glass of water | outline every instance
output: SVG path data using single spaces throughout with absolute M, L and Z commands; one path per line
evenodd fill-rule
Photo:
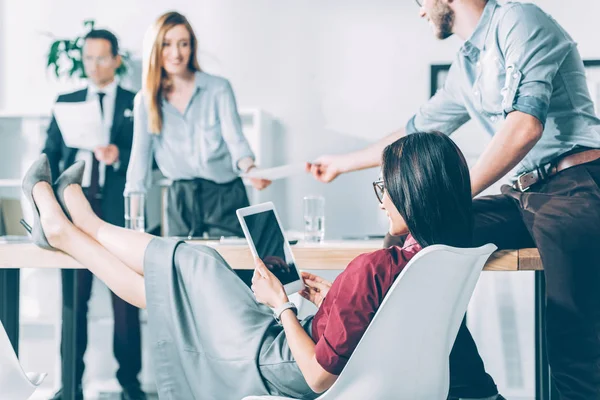
M 325 199 L 321 196 L 307 196 L 303 198 L 304 214 L 304 223 L 305 227 L 304 234 L 304 239 L 308 242 L 321 242 L 324 240 L 325 228 Z
M 142 232 L 146 231 L 145 230 L 145 194 L 138 192 L 132 192 L 125 196 L 125 226 L 126 228 Z

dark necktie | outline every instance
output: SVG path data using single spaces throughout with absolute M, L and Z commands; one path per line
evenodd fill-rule
M 89 190 L 89 197 L 92 199 L 98 199 L 100 189 L 99 184 L 99 162 L 96 158 L 94 154 L 92 154 L 92 168 L 90 185 Z M 97 92 L 100 108 L 102 120 L 104 119 L 103 100 L 106 94 L 102 92 Z

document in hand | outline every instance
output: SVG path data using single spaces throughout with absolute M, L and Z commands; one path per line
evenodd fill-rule
M 262 179 L 271 180 L 271 181 L 289 177 L 293 175 L 302 173 L 304 171 L 305 165 L 304 163 L 300 163 L 296 164 L 290 164 L 277 167 L 263 169 L 261 168 L 253 169 L 248 172 L 241 175 L 242 177 L 249 178 L 255 178 Z
M 64 103 L 56 103 L 53 111 L 59 128 L 61 132 L 66 146 L 70 148 L 75 148 L 89 150 L 93 151 L 96 147 L 108 145 L 109 139 L 102 122 L 99 105 L 98 101 L 86 101 L 88 102 Z

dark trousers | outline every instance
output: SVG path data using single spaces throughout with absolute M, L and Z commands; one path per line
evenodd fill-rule
M 112 293 L 112 301 L 114 320 L 113 351 L 119 366 L 117 373 L 117 379 L 122 387 L 139 386 L 138 375 L 142 368 L 141 358 L 141 340 L 139 314 L 139 309 L 131 305 Z M 76 300 L 78 304 L 76 318 L 77 331 L 75 355 L 76 359 L 76 382 L 81 383 L 85 367 L 83 359 L 87 346 L 88 337 L 87 333 L 87 322 L 88 304 L 91 294 L 93 275 L 90 270 L 75 270 L 75 280 L 77 284 Z M 100 217 L 100 201 L 87 198 L 95 211 Z M 65 341 L 65 332 L 63 328 L 63 337 L 61 341 L 61 354 Z M 62 270 L 62 280 L 69 271 Z
M 173 181 L 168 190 L 166 210 L 167 215 L 166 228 L 167 236 L 200 237 L 206 232 L 210 237 L 231 236 L 244 237 L 242 229 L 236 214 L 236 209 L 250 206 L 243 180 L 239 178 L 227 183 L 221 184 L 200 178 L 192 180 L 183 180 Z M 236 274 L 249 288 L 252 284 L 253 270 L 235 270 Z
M 244 236 L 235 211 L 249 205 L 247 194 L 242 180 L 239 178 L 227 183 L 220 184 L 204 179 L 198 178 L 193 180 L 179 180 L 172 183 L 168 190 L 166 211 L 167 215 L 167 227 L 166 231 L 168 236 L 199 237 L 206 233 L 211 237 L 228 236 Z
M 496 244 L 499 249 L 538 248 L 543 263 L 546 280 L 546 305 L 548 356 L 553 381 L 562 400 L 583 400 L 600 399 L 600 160 L 568 169 L 523 193 L 504 185 L 501 195 L 484 197 L 474 200 L 475 222 L 475 246 L 490 242 Z M 462 326 L 451 354 L 450 364 L 451 376 L 451 394 L 466 396 L 467 388 L 472 384 L 479 386 L 486 381 L 486 375 L 475 345 L 467 328 Z

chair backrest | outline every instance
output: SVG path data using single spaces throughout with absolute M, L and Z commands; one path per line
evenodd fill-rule
M 449 388 L 449 356 L 462 320 L 484 264 L 497 246 L 490 244 L 481 247 L 465 249 L 433 244 L 419 252 L 406 266 L 394 283 L 343 371 L 333 386 L 319 398 L 323 400 L 356 399 L 441 400 L 446 399 Z
M 33 374 L 29 376 L 25 374 L 13 349 L 5 329 L 0 320 L 0 398 L 10 400 L 24 400 L 29 398 L 44 379 L 46 374 Z

